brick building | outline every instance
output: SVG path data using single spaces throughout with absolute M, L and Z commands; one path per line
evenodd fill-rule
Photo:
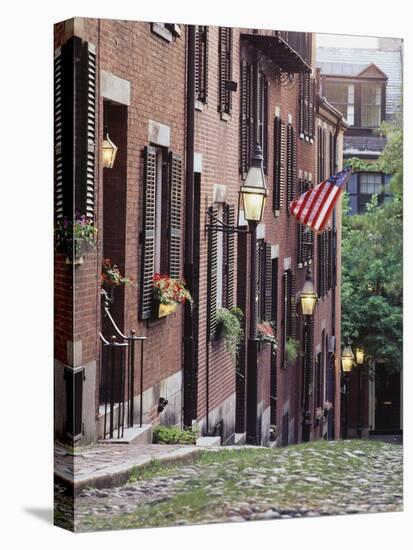
M 311 438 L 340 436 L 340 297 L 340 209 L 337 205 L 329 228 L 317 237 L 306 231 L 288 214 L 289 201 L 340 168 L 345 126 L 342 115 L 318 95 L 315 74 L 315 38 L 312 34 L 215 27 L 74 18 L 55 26 L 55 188 L 56 222 L 80 212 L 98 228 L 97 245 L 82 255 L 82 264 L 58 251 L 55 263 L 55 423 L 57 439 L 69 438 L 83 444 L 103 438 L 111 428 L 129 424 L 197 426 L 203 435 L 219 435 L 223 443 L 287 444 L 301 441 L 304 415 L 307 411 Z M 247 335 L 249 322 L 250 240 L 243 212 L 238 209 L 238 192 L 247 172 L 255 143 L 261 144 L 269 193 L 263 220 L 257 228 L 257 320 L 273 325 L 278 345 L 260 342 L 256 370 L 249 365 L 245 337 L 235 357 L 228 352 L 219 322 L 221 313 L 236 306 L 244 312 L 243 325 Z M 166 273 L 175 278 L 185 276 L 195 304 L 179 306 L 173 314 L 160 318 L 156 313 L 151 284 L 155 273 Z M 310 264 L 320 299 L 307 331 L 297 301 Z M 101 259 L 108 257 L 133 284 L 119 286 L 108 296 L 101 295 Z M 103 168 L 101 148 L 107 133 L 119 149 L 112 168 Z M 335 405 L 322 423 L 316 417 L 316 411 L 327 399 Z M 309 410 L 304 411 L 305 391 L 309 393 Z

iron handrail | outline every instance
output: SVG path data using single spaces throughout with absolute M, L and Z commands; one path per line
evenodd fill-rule
M 140 400 L 139 423 L 140 427 L 142 427 L 143 421 L 143 403 L 144 349 L 144 341 L 148 338 L 145 336 L 136 336 L 136 331 L 132 328 L 129 335 L 124 334 L 117 325 L 110 312 L 109 307 L 109 299 L 106 292 L 103 288 L 101 292 L 104 299 L 102 304 L 105 315 L 109 320 L 118 336 L 127 342 L 129 352 L 128 355 L 128 393 L 129 400 L 128 419 L 129 427 L 133 427 L 134 407 L 134 387 L 135 365 L 135 341 L 141 341 L 140 358 Z M 105 345 L 110 345 L 110 344 L 100 332 L 100 336 Z

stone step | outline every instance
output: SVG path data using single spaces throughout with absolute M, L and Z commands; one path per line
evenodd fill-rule
M 139 425 L 135 425 L 130 428 L 125 428 L 124 431 L 123 437 L 117 439 L 117 428 L 114 432 L 114 437 L 110 438 L 100 439 L 98 443 L 109 444 L 130 444 L 135 445 L 152 444 L 152 424 L 147 424 L 140 427 Z
M 246 442 L 246 433 L 244 432 L 242 433 L 235 433 L 234 436 L 234 444 L 237 445 L 244 445 Z
M 221 438 L 218 436 L 204 436 L 196 439 L 196 446 L 201 447 L 220 447 L 221 445 Z

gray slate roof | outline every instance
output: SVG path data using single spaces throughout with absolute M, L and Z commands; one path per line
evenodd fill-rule
M 402 89 L 402 55 L 400 51 L 394 51 L 374 49 L 348 48 L 317 47 L 317 61 L 316 65 L 320 68 L 321 73 L 340 76 L 355 76 L 372 63 L 378 66 L 388 77 L 386 95 L 386 119 L 390 119 L 395 113 L 400 105 Z

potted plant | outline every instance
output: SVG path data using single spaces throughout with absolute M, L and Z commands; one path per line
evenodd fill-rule
M 327 417 L 329 412 L 333 407 L 333 405 L 330 401 L 326 400 L 323 405 L 324 415 L 324 417 Z
M 116 265 L 112 265 L 112 261 L 108 258 L 102 259 L 101 284 L 111 302 L 115 301 L 114 300 L 114 289 L 122 285 L 131 285 L 132 281 L 128 278 L 122 276 L 119 269 Z
M 65 216 L 63 219 L 58 221 L 54 230 L 55 242 L 55 249 L 66 254 L 66 263 L 77 265 L 84 263 L 84 256 L 90 249 L 96 245 L 97 229 L 94 225 L 92 220 L 83 215 L 76 213 L 75 218 L 72 220 Z
M 186 282 L 182 279 L 174 279 L 165 274 L 163 275 L 155 273 L 153 280 L 153 290 L 154 318 L 160 318 L 165 317 L 176 311 L 177 304 L 184 304 L 187 300 L 192 304 L 193 300 L 191 294 L 185 287 Z
M 317 407 L 315 412 L 316 424 L 319 425 L 321 421 L 324 421 L 325 419 L 324 415 L 324 411 L 322 407 Z
M 225 340 L 226 349 L 233 359 L 235 359 L 237 354 L 238 348 L 243 338 L 243 312 L 238 308 L 232 308 L 229 310 L 225 308 L 217 308 L 217 338 L 222 334 Z
M 276 440 L 278 436 L 280 431 L 278 426 L 274 424 L 271 424 L 270 427 L 270 439 L 271 441 L 275 441 Z
M 266 321 L 257 324 L 257 335 L 260 341 L 260 342 L 270 344 L 277 347 L 277 344 L 275 334 L 275 329 L 273 323 Z

